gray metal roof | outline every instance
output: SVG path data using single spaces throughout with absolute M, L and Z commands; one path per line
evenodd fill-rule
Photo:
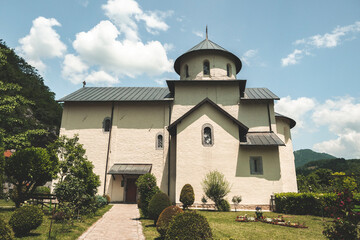
M 240 98 L 243 100 L 279 100 L 280 98 L 268 89 L 266 88 L 246 88 L 245 90 L 244 97 Z
M 247 142 L 240 142 L 240 145 L 245 146 L 285 146 L 285 143 L 273 132 L 248 132 L 246 136 L 247 140 Z
M 122 101 L 159 101 L 170 100 L 167 98 L 171 98 L 169 88 L 153 87 L 84 87 L 58 100 L 58 102 L 83 102 L 81 101 L 90 102 Z
M 278 117 L 288 119 L 290 122 L 290 128 L 292 128 L 296 125 L 296 121 L 291 118 L 288 117 L 283 115 L 276 112 L 275 113 L 275 117 Z
M 219 50 L 228 52 L 227 50 L 215 43 L 208 39 L 206 39 L 204 40 L 192 48 L 187 51 L 188 52 L 200 50 L 206 50 L 210 49 L 215 50 Z
M 108 174 L 123 174 L 125 175 L 132 174 L 136 175 L 145 174 L 150 172 L 152 167 L 152 164 L 121 164 L 117 163 L 113 165 L 108 172 Z

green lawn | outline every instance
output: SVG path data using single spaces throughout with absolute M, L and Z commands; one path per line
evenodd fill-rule
M 323 223 L 330 220 L 330 219 L 312 216 L 306 215 L 305 216 L 299 215 L 283 215 L 285 219 L 294 222 L 304 223 L 309 228 L 305 229 L 295 228 L 280 226 L 258 222 L 235 222 L 236 216 L 241 215 L 248 214 L 248 216 L 253 216 L 255 212 L 226 212 L 204 211 L 197 211 L 204 215 L 208 220 L 213 232 L 214 239 L 252 239 L 256 240 L 263 239 L 326 239 L 322 234 L 323 228 L 324 228 Z M 144 234 L 147 240 L 152 239 L 160 239 L 152 220 L 145 219 L 141 219 L 143 227 Z M 277 217 L 279 213 L 264 213 L 264 216 L 269 217 Z
M 108 205 L 100 209 L 96 212 L 94 217 L 90 218 L 83 218 L 82 221 L 75 221 L 73 226 L 67 224 L 55 223 L 53 220 L 51 235 L 51 239 L 58 239 L 65 240 L 76 239 L 95 222 L 105 213 L 112 207 L 112 205 Z M 44 240 L 48 239 L 49 233 L 50 224 L 51 220 L 50 217 L 45 215 L 44 220 L 41 226 L 35 230 L 32 230 L 29 236 L 24 237 L 20 238 L 16 238 L 14 239 L 31 240 Z M 4 208 L 0 204 L 0 217 L 2 217 L 8 222 L 14 209 Z

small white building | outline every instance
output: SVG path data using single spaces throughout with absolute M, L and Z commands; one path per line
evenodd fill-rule
M 267 88 L 246 88 L 246 80 L 237 80 L 236 75 L 242 69 L 242 63 L 238 57 L 206 38 L 197 45 L 176 59 L 174 69 L 180 76 L 180 80 L 167 80 L 167 88 L 153 87 L 84 87 L 60 99 L 64 104 L 60 135 L 71 137 L 75 134 L 79 135 L 80 141 L 84 146 L 88 159 L 93 162 L 96 174 L 100 175 L 101 185 L 98 190 L 100 194 L 108 194 L 113 202 L 136 202 L 137 192 L 135 182 L 139 175 L 150 172 L 156 176 L 158 185 L 168 195 L 173 202 L 179 203 L 180 191 L 185 184 L 190 183 L 195 190 L 195 203 L 201 203 L 203 193 L 201 182 L 209 171 L 216 170 L 223 173 L 232 186 L 228 201 L 235 195 L 241 195 L 245 205 L 269 205 L 271 194 L 282 192 L 297 192 L 295 167 L 290 129 L 296 125 L 294 120 L 274 112 L 274 100 L 280 99 Z

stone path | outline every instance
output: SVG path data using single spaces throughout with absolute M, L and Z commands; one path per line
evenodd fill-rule
M 142 227 L 139 218 L 140 218 L 139 211 L 136 204 L 115 204 L 108 212 L 104 214 L 102 218 L 95 223 L 85 232 L 77 240 L 117 240 L 135 240 L 139 239 L 143 240 L 145 239 L 142 231 Z

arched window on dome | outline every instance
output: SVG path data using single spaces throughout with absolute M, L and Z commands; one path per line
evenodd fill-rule
M 231 77 L 231 65 L 229 64 L 227 64 L 227 76 L 230 77 Z
M 214 134 L 213 127 L 209 124 L 204 124 L 202 128 L 202 142 L 203 146 L 208 147 L 209 147 L 213 146 L 214 142 Z
M 189 76 L 189 68 L 187 64 L 185 66 L 185 77 L 188 78 Z
M 203 75 L 210 75 L 210 64 L 208 60 L 205 60 L 203 63 Z

